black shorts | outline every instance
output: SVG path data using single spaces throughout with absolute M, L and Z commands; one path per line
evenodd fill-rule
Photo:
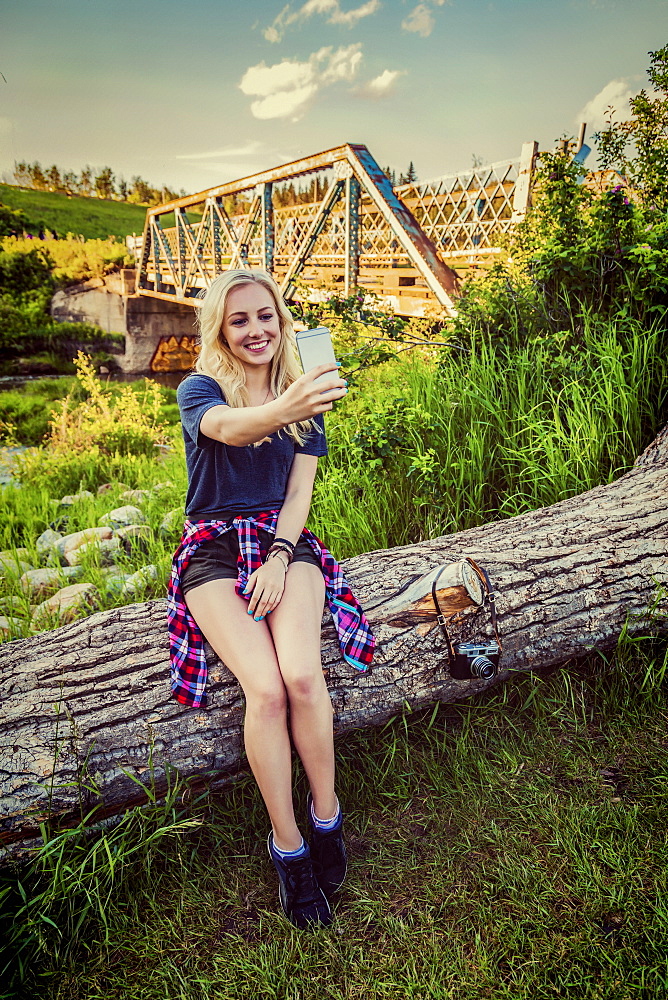
M 238 533 L 234 530 L 229 530 L 222 535 L 202 544 L 193 554 L 181 576 L 181 589 L 183 594 L 207 582 L 220 579 L 237 579 L 238 575 L 237 559 L 239 554 Z M 301 536 L 294 549 L 293 562 L 310 562 L 321 570 L 321 564 L 308 543 Z M 258 536 L 261 546 L 268 549 L 272 543 L 274 535 L 258 527 Z

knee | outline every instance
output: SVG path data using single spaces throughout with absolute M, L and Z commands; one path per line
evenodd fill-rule
M 318 701 L 326 690 L 324 679 L 321 671 L 302 671 L 296 670 L 284 677 L 285 685 L 290 700 L 308 703 Z
M 246 711 L 251 713 L 257 718 L 269 721 L 287 715 L 287 693 L 284 685 L 280 682 L 246 692 Z

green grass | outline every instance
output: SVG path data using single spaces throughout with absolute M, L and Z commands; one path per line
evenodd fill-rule
M 69 196 L 54 192 L 34 191 L 0 183 L 0 202 L 13 209 L 21 209 L 33 225 L 28 229 L 36 236 L 40 224 L 64 237 L 68 232 L 90 239 L 115 236 L 122 240 L 128 235 L 142 235 L 146 213 L 146 207 L 119 202 L 79 196 Z
M 32 871 L 7 884 L 6 919 L 17 916 L 14 951 L 23 940 L 29 972 L 25 996 L 63 1000 L 207 1000 L 261 998 L 305 1000 L 397 1000 L 404 997 L 465 1000 L 532 1000 L 567 997 L 590 1000 L 654 1000 L 668 991 L 667 822 L 665 644 L 625 641 L 609 664 L 594 656 L 585 664 L 549 674 L 520 677 L 473 701 L 399 718 L 379 730 L 353 733 L 338 741 L 340 795 L 346 811 L 351 867 L 332 929 L 310 934 L 295 932 L 277 913 L 275 878 L 263 845 L 268 821 L 253 781 L 243 779 L 226 795 L 204 792 L 184 810 L 176 779 L 166 803 L 126 815 L 117 826 L 88 839 L 72 833 L 50 840 Z M 298 797 L 303 807 L 306 781 L 298 772 Z
M 312 513 L 313 527 L 340 557 L 415 542 L 549 505 L 616 478 L 631 465 L 668 417 L 668 363 L 663 325 L 648 329 L 625 318 L 604 323 L 586 316 L 584 343 L 566 354 L 549 341 L 474 342 L 471 351 L 446 353 L 438 365 L 418 357 L 393 362 L 357 376 L 351 393 L 337 407 L 327 426 L 330 457 L 316 483 Z

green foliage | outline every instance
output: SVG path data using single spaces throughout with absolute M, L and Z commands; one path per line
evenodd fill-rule
M 22 246 L 19 251 L 16 238 L 8 237 L 0 246 L 0 286 L 3 298 L 7 296 L 20 303 L 29 292 L 45 289 L 49 295 L 54 285 L 51 274 L 52 260 L 44 246 L 35 246 L 34 241 Z
M 419 357 L 393 360 L 365 374 L 328 422 L 329 458 L 316 482 L 312 512 L 313 527 L 337 554 L 347 556 L 374 549 L 406 544 L 554 503 L 614 478 L 633 461 L 668 415 L 668 365 L 664 328 L 659 322 L 649 329 L 622 316 L 607 322 L 587 313 L 577 344 L 572 330 L 517 346 L 518 331 L 503 340 L 476 339 L 469 353 L 444 350 L 438 366 Z
M 48 263 L 51 273 L 43 280 L 48 281 L 52 278 L 58 285 L 66 285 L 83 281 L 96 277 L 102 277 L 121 267 L 128 265 L 133 262 L 124 245 L 116 242 L 113 237 L 106 239 L 93 239 L 82 241 L 69 234 L 66 239 L 45 239 L 36 249 L 34 240 L 21 237 L 8 237 L 3 242 L 3 253 L 13 258 L 26 257 L 30 260 L 40 258 Z
M 638 192 L 644 205 L 649 209 L 664 213 L 668 206 L 668 45 L 650 53 L 650 65 L 647 75 L 652 88 L 649 94 L 644 88 L 630 100 L 631 118 L 621 122 L 610 120 L 605 130 L 598 134 L 597 139 L 601 162 L 604 168 L 616 168 L 624 175 L 633 189 Z
M 356 383 L 363 372 L 394 358 L 405 351 L 414 349 L 432 357 L 437 349 L 450 344 L 444 337 L 444 323 L 437 319 L 406 319 L 383 308 L 380 298 L 374 292 L 358 288 L 347 296 L 339 292 L 330 293 L 321 302 L 311 303 L 305 295 L 292 309 L 294 316 L 309 328 L 325 325 L 331 330 L 336 356 L 344 365 L 349 383 Z
M 102 275 L 126 261 L 125 248 L 111 240 L 95 240 L 84 243 L 74 239 L 41 241 L 36 246 L 34 240 L 9 237 L 1 243 L 0 256 L 0 350 L 2 357 L 0 372 L 10 374 L 17 370 L 17 358 L 30 359 L 27 363 L 33 367 L 41 364 L 56 371 L 74 372 L 72 358 L 78 349 L 88 345 L 98 364 L 112 362 L 113 354 L 123 350 L 124 338 L 121 334 L 108 334 L 92 324 L 78 323 L 56 323 L 49 314 L 49 306 L 56 282 L 65 283 Z
M 29 223 L 26 215 L 19 210 L 14 210 L 5 205 L 0 202 L 0 238 L 21 233 Z

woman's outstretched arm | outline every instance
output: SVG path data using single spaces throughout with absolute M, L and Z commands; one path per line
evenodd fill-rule
M 278 398 L 260 406 L 234 407 L 222 404 L 210 408 L 201 419 L 200 431 L 207 436 L 228 445 L 241 447 L 258 442 L 291 423 L 309 419 L 332 408 L 333 402 L 347 394 L 346 383 L 338 374 L 335 363 L 329 363 L 317 367 L 300 377 Z M 331 371 L 331 377 L 321 383 L 315 384 L 315 378 Z

